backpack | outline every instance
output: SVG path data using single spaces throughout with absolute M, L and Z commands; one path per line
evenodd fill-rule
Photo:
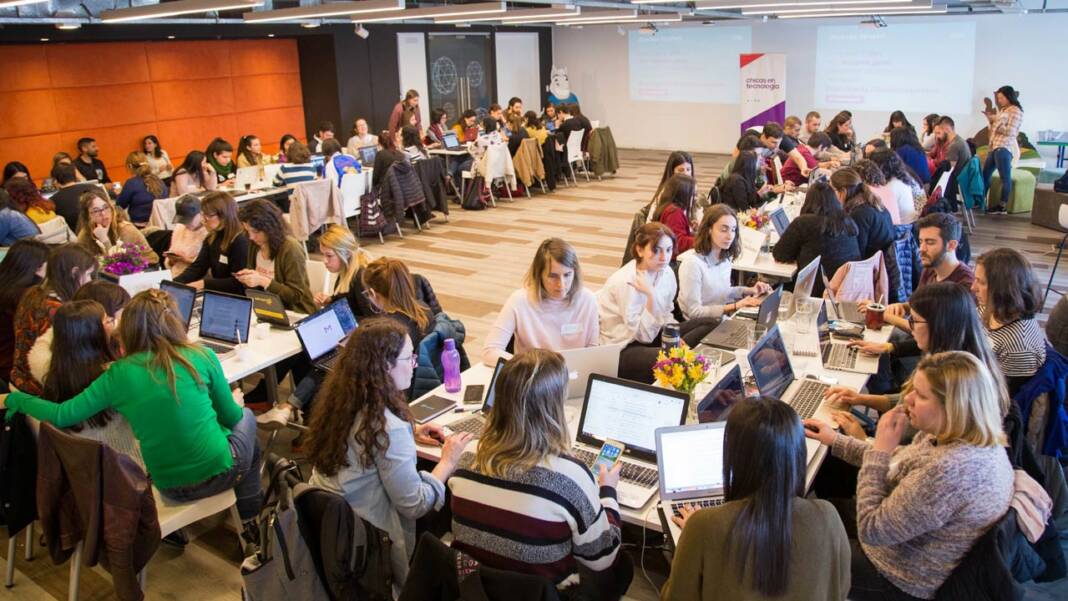
M 472 180 L 471 185 L 465 190 L 463 198 L 461 202 L 461 207 L 466 210 L 482 210 L 486 208 L 490 205 L 488 188 L 486 187 L 485 180 L 481 175 L 476 175 Z
M 1068 171 L 1063 176 L 1055 181 L 1053 185 L 1054 191 L 1061 193 L 1068 193 Z
M 373 191 L 368 191 L 360 197 L 360 206 L 356 232 L 358 237 L 377 235 L 380 239 L 387 230 L 391 232 L 395 230 L 395 222 L 383 213 L 381 203 Z

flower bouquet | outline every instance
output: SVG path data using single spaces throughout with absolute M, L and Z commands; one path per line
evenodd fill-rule
M 669 386 L 675 390 L 692 394 L 698 384 L 705 380 L 710 370 L 710 362 L 702 355 L 698 355 L 684 343 L 677 347 L 671 348 L 668 353 L 661 351 L 656 362 L 653 367 L 653 374 L 657 383 L 663 386 Z
M 743 226 L 756 230 L 761 231 L 770 224 L 770 216 L 759 209 L 751 209 L 739 215 L 739 220 Z
M 101 268 L 106 273 L 117 276 L 139 273 L 148 268 L 149 263 L 145 256 L 147 249 L 142 244 L 134 243 L 123 243 L 113 248 L 110 252 L 101 258 Z

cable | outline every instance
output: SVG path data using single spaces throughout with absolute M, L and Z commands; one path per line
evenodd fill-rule
M 653 503 L 642 518 L 642 536 L 640 556 L 640 568 L 643 576 L 655 594 L 659 594 L 659 589 L 654 584 L 647 572 L 644 563 L 644 558 L 646 547 L 646 526 L 648 522 L 649 513 L 657 507 L 657 503 Z

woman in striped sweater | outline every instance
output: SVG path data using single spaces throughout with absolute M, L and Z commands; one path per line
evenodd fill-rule
M 932 599 L 975 542 L 1007 512 L 1013 492 L 1014 472 L 1004 448 L 1000 386 L 985 365 L 970 352 L 952 351 L 928 356 L 919 363 L 903 405 L 890 410 L 881 418 L 872 444 L 835 431 L 829 424 L 807 419 L 805 435 L 829 446 L 834 455 L 860 468 L 856 493 L 856 522 L 858 541 L 852 541 L 852 582 L 849 598 L 856 601 Z M 909 425 L 919 431 L 910 444 L 899 445 Z
M 542 576 L 556 583 L 563 598 L 619 599 L 630 584 L 634 570 L 626 555 L 618 553 L 621 543 L 619 510 L 615 489 L 619 479 L 619 466 L 608 472 L 602 467 L 595 478 L 586 465 L 569 455 L 571 443 L 563 407 L 569 376 L 562 357 L 553 351 L 534 349 L 515 355 L 501 371 L 495 385 L 495 401 L 476 453 L 462 456 L 459 468 L 448 482 L 451 493 L 453 547 L 494 568 Z
M 1047 340 L 1035 317 L 1042 303 L 1040 289 L 1029 261 L 1015 249 L 999 248 L 984 254 L 977 259 L 972 290 L 981 307 L 981 316 L 995 354 L 1008 383 L 1010 394 L 1014 394 L 1045 364 Z

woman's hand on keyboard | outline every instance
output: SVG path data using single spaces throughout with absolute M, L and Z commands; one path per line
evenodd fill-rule
M 598 484 L 603 487 L 617 488 L 620 477 L 620 473 L 622 468 L 622 462 L 620 461 L 615 464 L 611 470 L 607 470 L 603 465 L 598 466 Z
M 832 386 L 825 391 L 824 395 L 827 403 L 840 407 L 847 407 L 861 403 L 861 395 L 856 391 L 843 386 Z
M 832 418 L 841 428 L 843 433 L 859 440 L 866 441 L 867 435 L 862 426 L 859 419 L 851 413 L 846 411 L 832 411 Z
M 432 446 L 441 446 L 446 440 L 445 434 L 443 428 L 439 425 L 431 423 L 416 425 L 414 431 L 414 436 L 417 443 Z
M 852 340 L 847 344 L 851 347 L 856 348 L 861 352 L 867 355 L 875 356 L 890 352 L 891 350 L 889 343 L 883 343 L 860 340 Z
M 832 426 L 820 420 L 812 419 L 807 419 L 803 421 L 804 427 L 804 433 L 807 438 L 816 440 L 822 444 L 828 446 L 832 445 L 837 434 Z
M 684 529 L 687 521 L 697 510 L 697 508 L 690 504 L 677 507 L 681 515 L 677 516 L 672 516 L 673 521 L 680 529 Z

